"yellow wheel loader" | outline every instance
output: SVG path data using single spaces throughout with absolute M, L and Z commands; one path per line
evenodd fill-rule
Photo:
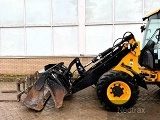
M 26 97 L 23 102 L 26 106 L 30 108 L 38 111 L 42 110 L 49 96 L 52 96 L 54 103 L 55 107 L 58 108 L 62 106 L 64 97 L 71 95 L 92 85 L 96 85 L 97 95 L 99 100 L 102 104 L 107 110 L 116 111 L 121 108 L 127 109 L 133 106 L 136 102 L 138 98 L 139 91 L 139 87 L 147 88 L 146 82 L 151 82 L 156 84 L 160 87 L 160 9 L 142 19 L 147 21 L 146 26 L 141 26 L 141 31 L 145 32 L 142 46 L 142 50 L 140 50 L 140 42 L 135 39 L 134 35 L 130 32 L 126 32 L 123 37 L 118 39 L 114 42 L 113 46 L 109 48 L 95 57 L 86 65 L 82 65 L 80 59 L 77 57 L 66 67 L 63 62 L 56 64 L 50 64 L 45 66 L 45 71 L 41 73 L 40 77 L 35 83 L 28 93 Z M 74 65 L 76 65 L 76 70 L 78 74 L 78 77 L 73 79 L 73 74 L 76 72 L 70 72 Z M 86 67 L 89 68 L 86 71 Z M 48 97 L 46 99 L 46 93 Z M 49 93 L 45 91 L 49 91 Z

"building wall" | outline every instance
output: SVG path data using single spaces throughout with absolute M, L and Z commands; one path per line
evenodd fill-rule
M 57 62 L 62 61 L 66 61 L 66 63 L 76 56 L 83 56 L 84 62 L 87 56 L 94 56 L 110 47 L 117 38 L 122 38 L 125 32 L 130 31 L 134 34 L 137 40 L 142 40 L 143 35 L 140 31 L 140 26 L 146 23 L 141 20 L 146 14 L 158 8 L 159 8 L 160 1 L 156 0 L 88 0 L 0 0 L 0 68 L 0 74 L 27 74 L 32 72 L 53 61 Z
M 1 58 L 0 61 L 0 75 L 25 75 L 32 74 L 39 70 L 43 69 L 44 66 L 48 64 L 52 64 L 62 62 L 64 62 L 64 65 L 67 66 L 71 63 L 70 62 L 75 58 L 69 57 L 47 57 L 43 58 L 15 58 L 17 59 L 13 58 Z M 83 64 L 84 65 L 88 63 L 91 59 L 90 57 L 84 57 L 80 58 L 80 59 Z M 73 66 L 72 71 L 74 71 L 76 69 L 75 66 Z

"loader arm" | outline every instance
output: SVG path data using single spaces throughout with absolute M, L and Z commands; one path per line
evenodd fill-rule
M 81 90 L 94 84 L 95 86 L 97 83 L 97 82 L 101 75 L 108 71 L 112 68 L 116 66 L 122 59 L 125 56 L 130 52 L 135 49 L 136 46 L 131 46 L 131 48 L 126 47 L 128 46 L 122 46 L 125 44 L 123 43 L 131 40 L 135 38 L 134 37 L 133 34 L 130 34 L 130 35 L 126 37 L 120 42 L 111 48 L 108 49 L 99 55 L 97 56 L 101 56 L 101 59 L 93 66 L 81 76 L 74 82 L 72 84 L 72 93 L 75 93 Z M 93 61 L 98 60 L 96 55 L 96 57 L 92 59 L 94 59 L 95 60 Z M 109 52 L 106 52 L 107 51 Z

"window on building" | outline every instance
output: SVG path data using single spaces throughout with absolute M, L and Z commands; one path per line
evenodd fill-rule
M 3 57 L 7 56 L 11 57 L 28 56 L 77 56 L 83 55 L 85 56 L 92 55 L 96 55 L 101 52 L 112 46 L 115 39 L 122 37 L 125 32 L 130 31 L 134 34 L 136 39 L 142 39 L 142 35 L 140 30 L 140 26 L 145 23 L 143 23 L 142 19 L 147 13 L 151 12 L 155 9 L 159 8 L 160 1 L 146 0 L 134 0 L 130 1 L 126 0 L 85 0 L 1 0 L 0 3 L 0 56 Z

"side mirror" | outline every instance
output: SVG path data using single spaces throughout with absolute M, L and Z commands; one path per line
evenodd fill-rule
M 146 29 L 145 25 L 144 25 L 140 27 L 141 31 L 141 33 Z

